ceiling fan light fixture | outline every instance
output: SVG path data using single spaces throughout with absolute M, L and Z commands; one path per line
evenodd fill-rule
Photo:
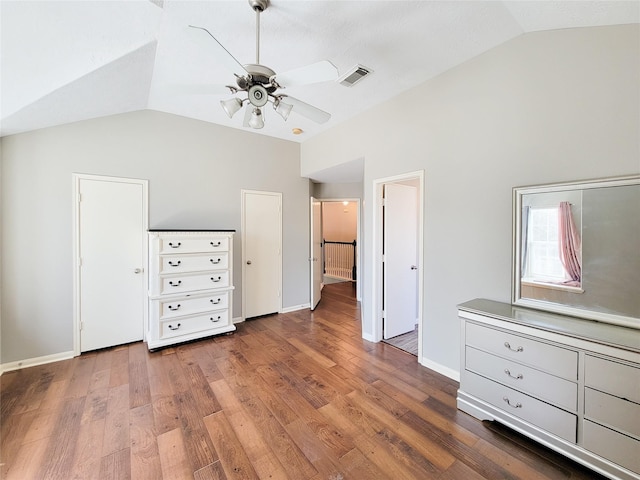
M 277 113 L 286 121 L 293 107 L 293 105 L 287 104 L 277 99 L 275 103 L 274 101 L 274 108 Z
M 257 107 L 253 109 L 253 112 L 250 119 L 248 123 L 250 127 L 256 129 L 260 129 L 264 127 L 264 121 L 261 109 Z
M 233 95 L 239 94 L 242 96 L 220 101 L 221 106 L 230 119 L 246 105 L 242 126 L 257 129 L 264 128 L 264 108 L 270 101 L 278 114 L 286 121 L 294 107 L 298 114 L 320 124 L 327 122 L 332 117 L 329 113 L 295 98 L 278 92 L 282 88 L 336 80 L 338 76 L 338 70 L 330 61 L 325 60 L 284 72 L 277 76 L 275 71 L 260 63 L 260 15 L 269 5 L 270 0 L 247 0 L 256 16 L 256 63 L 241 64 L 211 32 L 203 27 L 189 25 L 189 33 L 197 32 L 199 42 L 205 33 L 212 40 L 211 46 L 224 60 L 225 66 L 234 74 L 236 86 L 230 85 L 226 86 Z M 295 130 L 295 135 L 303 132 L 300 130 Z
M 242 101 L 236 97 L 230 99 L 221 101 L 220 102 L 221 105 L 226 114 L 231 118 L 232 118 L 235 113 L 241 109 L 242 105 Z

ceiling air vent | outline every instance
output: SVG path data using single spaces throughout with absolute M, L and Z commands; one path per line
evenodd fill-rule
M 372 72 L 372 70 L 368 68 L 361 65 L 357 65 L 352 68 L 341 77 L 337 80 L 340 84 L 345 86 L 350 87 L 354 85 Z

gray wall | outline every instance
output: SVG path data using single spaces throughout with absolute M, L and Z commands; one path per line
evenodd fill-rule
M 129 114 L 7 137 L 2 140 L 2 363 L 72 350 L 71 172 L 149 178 L 151 227 L 239 228 L 240 188 L 280 191 L 284 192 L 284 307 L 308 303 L 308 197 L 312 186 L 300 176 L 365 157 L 363 238 L 365 273 L 372 261 L 373 180 L 417 170 L 425 170 L 424 323 L 423 355 L 426 360 L 456 371 L 459 367 L 457 304 L 479 296 L 509 302 L 511 270 L 511 190 L 513 186 L 640 173 L 640 37 L 637 25 L 551 31 L 528 34 L 504 44 L 306 142 L 301 145 L 153 112 Z M 366 335 L 373 332 L 372 283 L 364 274 L 363 328 Z
M 363 183 L 312 183 L 313 188 L 312 193 L 315 198 L 322 199 L 332 199 L 355 198 L 363 199 Z
M 308 304 L 309 298 L 308 259 L 309 181 L 299 176 L 299 144 L 162 113 L 148 111 L 103 118 L 2 138 L 2 205 L 2 363 L 38 357 L 72 350 L 73 295 L 72 286 L 72 173 L 80 173 L 149 179 L 150 228 L 240 229 L 241 189 L 283 192 L 283 308 Z M 235 240 L 235 280 L 234 317 L 241 316 L 241 240 L 239 232 Z
M 640 173 L 640 38 L 638 25 L 585 28 L 532 33 L 517 38 L 443 74 L 394 99 L 301 144 L 301 172 L 305 175 L 364 157 L 364 263 L 367 270 L 372 263 L 373 180 L 423 169 L 425 173 L 424 233 L 424 322 L 423 361 L 454 371 L 459 371 L 459 324 L 455 305 L 479 296 L 509 303 L 511 288 L 511 188 L 517 186 Z M 366 335 L 374 334 L 373 286 L 370 278 L 364 277 L 363 328 Z

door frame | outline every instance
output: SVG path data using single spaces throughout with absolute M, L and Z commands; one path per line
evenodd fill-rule
M 309 301 L 310 310 L 314 310 L 318 304 L 321 298 L 321 292 L 324 285 L 323 279 L 324 273 L 323 265 L 324 263 L 322 225 L 322 201 L 312 196 L 310 198 L 310 253 L 309 257 L 310 275 L 310 303 Z M 316 270 L 322 267 L 322 271 L 320 274 L 321 279 L 319 287 L 318 299 L 315 303 L 315 278 Z M 320 234 L 320 258 L 315 258 L 315 247 L 316 245 L 315 230 L 315 229 L 319 227 Z M 316 205 L 319 207 L 318 222 L 320 226 L 316 225 L 314 212 Z M 320 262 L 318 263 L 314 264 L 314 262 Z
M 418 360 L 421 364 L 423 355 L 422 349 L 424 325 L 423 309 L 424 259 L 424 169 L 394 176 L 377 179 L 373 181 L 374 200 L 373 205 L 374 210 L 373 214 L 372 243 L 373 256 L 372 275 L 372 302 L 374 318 L 373 341 L 380 342 L 383 338 L 383 287 L 384 281 L 382 268 L 383 262 L 383 243 L 384 233 L 383 210 L 383 196 L 385 184 L 400 183 L 412 180 L 418 180 L 418 206 L 417 243 L 418 247 L 417 256 L 418 275 L 417 280 L 417 301 L 418 309 L 417 313 L 418 327 Z
M 149 225 L 148 207 L 149 203 L 148 194 L 148 180 L 77 173 L 72 173 L 73 236 L 73 250 L 72 254 L 73 264 L 73 355 L 78 357 L 81 353 L 80 309 L 80 300 L 81 296 L 80 287 L 80 199 L 80 180 L 87 180 L 137 184 L 143 188 L 143 229 L 147 232 Z M 144 288 L 145 294 L 148 290 L 148 242 L 143 242 L 143 257 L 142 262 L 144 270 L 143 275 Z M 148 304 L 146 300 L 143 304 L 143 340 L 146 341 L 148 318 Z
M 241 258 L 242 266 L 241 270 L 242 278 L 242 287 L 241 296 L 242 310 L 241 321 L 246 320 L 246 290 L 245 286 L 246 272 L 246 248 L 245 221 L 246 223 L 245 210 L 246 207 L 245 200 L 247 194 L 254 194 L 275 196 L 279 198 L 280 202 L 279 215 L 279 239 L 280 261 L 278 264 L 278 278 L 280 295 L 278 299 L 279 303 L 278 308 L 278 313 L 282 313 L 283 309 L 283 298 L 284 294 L 283 289 L 283 220 L 282 204 L 283 196 L 282 192 L 261 191 L 257 190 L 241 189 Z
M 363 247 L 361 244 L 361 199 L 356 197 L 339 197 L 337 198 L 317 198 L 315 199 L 321 203 L 331 203 L 348 201 L 356 204 L 357 211 L 356 224 L 356 269 L 357 273 L 356 286 L 356 301 L 362 301 L 362 287 L 364 282 L 361 265 L 361 252 Z

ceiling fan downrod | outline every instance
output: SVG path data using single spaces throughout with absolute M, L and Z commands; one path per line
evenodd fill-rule
M 248 0 L 250 6 L 256 13 L 256 64 L 259 65 L 260 63 L 260 13 L 266 9 L 268 5 L 268 0 Z

